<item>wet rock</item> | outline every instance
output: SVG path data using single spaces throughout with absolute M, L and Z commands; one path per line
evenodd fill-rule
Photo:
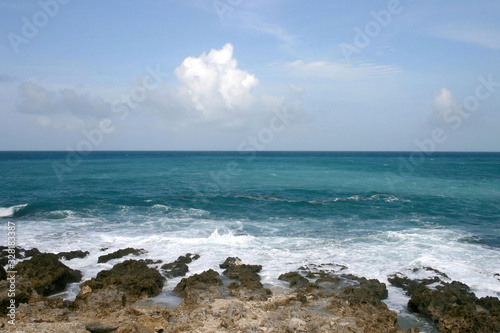
M 376 279 L 367 279 L 363 277 L 358 277 L 350 274 L 348 275 L 342 275 L 342 277 L 347 278 L 351 280 L 359 282 L 359 286 L 349 286 L 344 289 L 344 293 L 348 294 L 352 294 L 365 295 L 371 297 L 377 298 L 378 300 L 382 300 L 388 298 L 388 291 L 386 287 L 385 283 L 382 283 Z M 359 290 L 361 292 L 353 291 L 355 290 Z
M 262 265 L 249 265 L 243 264 L 238 258 L 228 257 L 220 267 L 222 268 L 227 267 L 223 273 L 225 275 L 229 278 L 234 280 L 236 279 L 240 281 L 240 284 L 233 283 L 229 286 L 232 290 L 237 292 L 232 294 L 246 299 L 265 300 L 271 295 L 271 291 L 263 286 L 260 281 L 260 277 L 257 273 L 262 270 Z
M 85 328 L 88 331 L 92 333 L 108 333 L 116 331 L 121 326 L 115 326 L 99 324 L 89 324 L 91 325 L 86 325 Z
M 148 265 L 161 264 L 162 262 L 162 260 L 145 259 L 142 259 L 138 260 L 138 261 L 146 263 Z
M 389 278 L 391 284 L 403 288 L 411 298 L 408 303 L 408 311 L 415 312 L 424 315 L 436 321 L 439 329 L 442 332 L 459 333 L 464 332 L 500 332 L 500 300 L 497 298 L 489 297 L 478 299 L 470 290 L 468 286 L 458 281 L 444 282 L 437 276 L 432 278 L 419 280 L 412 280 L 406 277 L 401 277 L 396 275 Z M 439 272 L 431 268 L 430 270 L 446 278 L 445 274 Z M 437 282 L 441 283 L 431 289 L 428 286 Z
M 71 260 L 77 258 L 84 258 L 91 253 L 87 251 L 76 250 L 76 251 L 65 252 L 61 252 L 57 254 L 61 259 Z
M 284 281 L 289 282 L 289 287 L 294 289 L 305 288 L 310 287 L 311 284 L 310 284 L 309 280 L 297 272 L 291 272 L 283 274 L 282 274 L 277 278 L 280 280 Z
M 33 257 L 42 253 L 36 248 L 33 248 L 29 250 L 25 250 L 24 252 L 24 256 L 27 257 Z
M 143 249 L 125 248 L 127 249 L 121 249 L 119 250 L 106 255 L 100 256 L 98 259 L 98 263 L 104 263 L 109 261 L 113 259 L 117 259 L 132 254 L 136 256 L 146 253 L 147 252 Z
M 88 298 L 84 295 L 88 293 L 93 293 L 98 290 L 110 288 L 122 293 L 123 297 L 123 303 L 136 301 L 141 298 L 157 296 L 160 293 L 163 287 L 165 279 L 161 275 L 156 269 L 150 268 L 144 263 L 136 260 L 127 260 L 127 261 L 117 264 L 110 270 L 105 270 L 98 273 L 96 277 L 81 284 L 81 289 L 76 301 Z M 119 293 L 115 293 L 114 298 L 119 297 Z
M 223 281 L 219 278 L 219 274 L 214 270 L 210 269 L 199 274 L 195 274 L 187 278 L 183 278 L 177 285 L 174 289 L 174 292 L 178 295 L 185 298 L 194 293 L 201 291 L 205 291 L 212 287 L 219 287 L 223 285 Z
M 241 259 L 240 259 L 237 257 L 228 257 L 224 262 L 224 263 L 219 265 L 220 268 L 225 269 L 226 269 L 235 265 L 239 265 L 242 264 Z
M 80 271 L 72 269 L 60 262 L 58 256 L 54 254 L 39 254 L 28 260 L 22 261 L 15 266 L 15 271 L 17 271 L 18 275 L 25 277 L 30 281 L 34 288 L 40 295 L 47 296 L 63 291 L 68 283 L 77 282 L 81 281 L 82 275 Z
M 184 256 L 180 256 L 176 261 L 163 265 L 161 268 L 164 274 L 168 278 L 172 278 L 181 276 L 185 276 L 189 270 L 187 264 L 191 262 L 200 258 L 199 254 L 193 254 L 189 253 Z

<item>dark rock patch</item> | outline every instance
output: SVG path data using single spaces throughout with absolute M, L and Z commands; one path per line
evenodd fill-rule
M 104 263 L 109 261 L 113 259 L 117 259 L 132 254 L 136 256 L 146 253 L 147 252 L 143 249 L 125 248 L 127 249 L 121 249 L 119 250 L 106 255 L 100 256 L 98 259 L 98 263 Z
M 195 274 L 187 278 L 183 278 L 177 285 L 174 289 L 174 292 L 178 295 L 184 298 L 188 297 L 193 294 L 206 291 L 212 287 L 219 287 L 223 285 L 223 283 L 219 276 L 221 276 L 215 271 L 211 269 L 198 274 Z
M 245 299 L 254 300 L 265 300 L 271 295 L 271 291 L 263 286 L 260 281 L 260 277 L 257 273 L 262 270 L 262 265 L 249 265 L 243 264 L 238 258 L 230 257 L 225 260 L 225 262 L 219 266 L 222 268 L 226 268 L 223 274 L 229 278 L 235 280 L 239 280 L 240 284 L 233 282 L 227 287 L 233 290 L 233 294 Z
M 71 260 L 77 258 L 84 258 L 88 255 L 91 254 L 87 251 L 76 250 L 76 251 L 65 252 L 61 252 L 57 254 L 61 259 Z
M 500 332 L 500 299 L 492 297 L 487 297 L 479 299 L 472 293 L 467 285 L 457 281 L 453 281 L 450 283 L 442 281 L 439 277 L 419 280 L 412 280 L 406 277 L 402 277 L 398 275 L 394 275 L 388 278 L 390 283 L 405 290 L 411 298 L 408 303 L 408 311 L 415 312 L 424 315 L 436 321 L 440 332 L 456 333 L 475 332 L 487 333 Z M 437 282 L 441 283 L 431 290 L 428 286 Z M 438 271 L 430 269 L 441 276 L 447 278 L 446 275 Z
M 10 306 L 12 298 L 9 295 L 11 288 L 12 282 L 16 283 L 15 284 L 15 301 L 16 307 L 20 304 L 27 303 L 34 294 L 36 294 L 31 283 L 27 278 L 20 276 L 15 276 L 14 280 L 10 279 L 0 280 L 0 314 L 6 314 L 10 310 L 6 307 Z
M 72 269 L 60 262 L 58 256 L 54 254 L 39 254 L 28 260 L 22 261 L 16 265 L 15 269 L 19 275 L 28 279 L 39 294 L 43 296 L 48 296 L 63 291 L 68 283 L 77 282 L 81 281 L 82 275 L 80 271 Z
M 128 260 L 124 262 L 117 264 L 110 270 L 105 270 L 98 273 L 96 277 L 84 282 L 80 286 L 82 290 L 79 295 L 82 294 L 84 287 L 88 287 L 92 292 L 97 290 L 111 288 L 123 292 L 125 298 L 124 302 L 132 302 L 141 298 L 157 296 L 160 293 L 164 285 L 164 278 L 156 269 L 150 268 L 144 262 L 140 262 L 136 260 Z
M 289 282 L 289 287 L 294 289 L 307 288 L 311 285 L 308 279 L 301 275 L 300 273 L 296 272 L 291 272 L 283 274 L 282 274 L 277 278 L 280 280 L 284 281 Z
M 185 276 L 189 270 L 188 264 L 195 260 L 199 259 L 201 257 L 197 254 L 193 254 L 189 253 L 184 256 L 179 256 L 178 259 L 170 263 L 164 264 L 161 268 L 164 274 L 168 278 L 172 278 L 181 276 Z

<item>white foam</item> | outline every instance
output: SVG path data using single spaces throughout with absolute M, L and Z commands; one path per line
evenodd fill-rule
M 9 217 L 13 215 L 16 211 L 23 208 L 27 206 L 27 204 L 20 204 L 22 205 L 17 205 L 5 208 L 0 208 L 0 217 Z

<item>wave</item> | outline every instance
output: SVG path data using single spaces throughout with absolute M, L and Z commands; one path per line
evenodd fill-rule
M 10 217 L 13 215 L 19 210 L 27 206 L 29 204 L 20 204 L 22 205 L 17 205 L 5 208 L 0 208 L 0 217 Z
M 348 196 L 344 196 L 329 198 L 321 200 L 308 200 L 292 199 L 266 194 L 227 194 L 215 195 L 214 197 L 230 198 L 239 199 L 244 199 L 260 201 L 271 201 L 291 203 L 323 204 L 326 204 L 334 202 L 347 201 L 374 201 L 379 200 L 384 201 L 389 203 L 397 201 L 409 202 L 409 200 L 396 197 L 397 196 L 381 193 L 377 193 L 372 195 L 368 194 L 357 194 Z

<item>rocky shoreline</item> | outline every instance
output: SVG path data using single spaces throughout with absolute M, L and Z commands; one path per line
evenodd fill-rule
M 241 262 L 240 258 L 230 257 L 220 264 L 221 273 L 211 269 L 197 274 L 189 274 L 189 264 L 195 260 L 203 260 L 199 255 L 189 253 L 170 263 L 163 264 L 160 260 L 126 260 L 98 273 L 96 277 L 82 282 L 82 273 L 63 264 L 60 259 L 84 258 L 89 252 L 75 251 L 56 254 L 42 253 L 36 249 L 27 250 L 16 248 L 16 257 L 24 259 L 15 266 L 15 297 L 8 296 L 13 274 L 8 274 L 3 268 L 8 259 L 7 247 L 0 247 L 0 313 L 0 330 L 7 332 L 114 332 L 118 333 L 213 332 L 403 332 L 399 326 L 397 313 L 390 310 L 383 301 L 388 296 L 387 285 L 376 280 L 343 273 L 345 266 L 333 264 L 303 266 L 292 272 L 284 272 L 278 277 L 289 284 L 289 290 L 270 290 L 261 283 L 259 273 L 264 267 Z M 420 268 L 431 273 L 434 277 L 419 280 L 411 279 L 400 273 L 395 274 L 388 279 L 393 286 L 403 289 L 410 298 L 408 310 L 425 316 L 434 321 L 440 332 L 500 332 L 500 299 L 492 297 L 477 298 L 466 285 L 457 281 L 452 281 L 443 273 L 430 267 Z M 174 288 L 174 292 L 183 299 L 180 304 L 172 308 L 160 306 L 147 299 L 161 293 L 166 279 L 185 276 Z M 80 282 L 80 291 L 74 302 L 51 296 L 65 289 L 67 283 Z M 145 250 L 128 248 L 99 257 L 99 262 L 143 254 Z M 15 312 L 9 309 L 12 299 L 15 299 Z M 405 332 L 419 332 L 419 328 L 409 328 Z M 10 321 L 15 313 L 15 326 Z

